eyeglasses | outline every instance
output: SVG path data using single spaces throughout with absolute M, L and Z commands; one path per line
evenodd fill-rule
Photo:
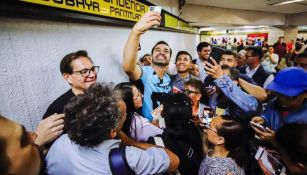
M 188 90 L 190 89 L 185 89 L 184 92 L 186 95 L 190 95 L 192 93 L 197 94 L 201 92 L 194 91 Z
M 253 57 L 253 55 L 247 55 L 246 53 L 245 57 L 248 58 Z
M 99 66 L 94 66 L 90 69 L 83 69 L 79 71 L 73 71 L 73 73 L 80 73 L 82 77 L 86 77 L 89 76 L 91 71 L 95 74 L 97 74 L 99 71 Z
M 143 94 L 139 92 L 138 93 L 137 97 L 133 98 L 133 100 L 137 100 L 138 99 L 143 98 Z
M 218 134 L 217 131 L 213 130 L 210 126 L 209 124 L 204 124 L 203 127 L 204 129 L 213 131 L 214 132 L 217 134 Z

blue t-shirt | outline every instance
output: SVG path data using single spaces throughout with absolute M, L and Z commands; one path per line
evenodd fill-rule
M 142 68 L 142 74 L 140 78 L 144 85 L 144 97 L 142 110 L 143 116 L 147 118 L 149 121 L 153 121 L 153 117 L 151 114 L 152 110 L 154 109 L 162 103 L 162 99 L 164 98 L 167 93 L 171 92 L 171 79 L 169 75 L 165 73 L 164 72 L 163 79 L 160 79 L 151 66 L 145 66 L 143 67 Z

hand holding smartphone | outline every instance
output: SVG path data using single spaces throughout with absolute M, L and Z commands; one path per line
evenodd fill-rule
M 162 7 L 160 6 L 150 6 L 149 9 L 149 11 L 154 11 L 159 13 L 160 15 L 161 13 Z
M 149 9 L 149 11 L 153 11 L 158 13 L 161 14 L 162 8 L 161 6 L 150 6 Z M 154 26 L 152 27 L 159 27 L 156 25 Z
M 285 173 L 286 169 L 284 165 L 279 161 L 277 157 L 275 157 L 272 155 L 266 150 L 262 147 L 259 147 L 255 155 L 255 159 L 258 160 L 260 159 L 262 162 L 265 168 L 266 169 L 271 172 L 271 173 L 275 175 L 279 175 Z
M 249 125 L 258 129 L 264 132 L 266 132 L 267 131 L 265 127 L 259 124 L 252 121 L 250 121 Z

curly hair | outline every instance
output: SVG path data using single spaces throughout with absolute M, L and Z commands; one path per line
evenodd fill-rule
M 68 137 L 74 142 L 79 145 L 87 147 L 92 147 L 96 146 L 106 140 L 110 138 L 110 131 L 118 126 L 121 114 L 118 105 L 119 100 L 116 94 L 112 90 L 111 85 L 97 83 L 89 87 L 89 88 L 85 93 L 72 98 L 72 100 L 66 105 L 64 109 L 65 117 L 65 128 L 67 129 Z

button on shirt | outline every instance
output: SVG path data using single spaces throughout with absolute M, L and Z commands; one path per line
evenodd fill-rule
M 50 175 L 82 175 L 86 174 L 93 175 L 108 175 L 112 174 L 109 163 L 108 157 L 111 149 L 119 147 L 120 141 L 114 139 L 106 140 L 102 143 L 92 148 L 85 147 L 74 144 L 69 138 L 67 134 L 64 134 L 53 144 L 48 153 L 46 157 L 47 167 L 47 173 Z M 170 162 L 169 158 L 164 149 L 154 147 L 142 150 L 138 148 L 130 146 L 126 146 L 125 152 L 128 164 L 131 168 L 136 174 L 160 174 L 167 171 Z

